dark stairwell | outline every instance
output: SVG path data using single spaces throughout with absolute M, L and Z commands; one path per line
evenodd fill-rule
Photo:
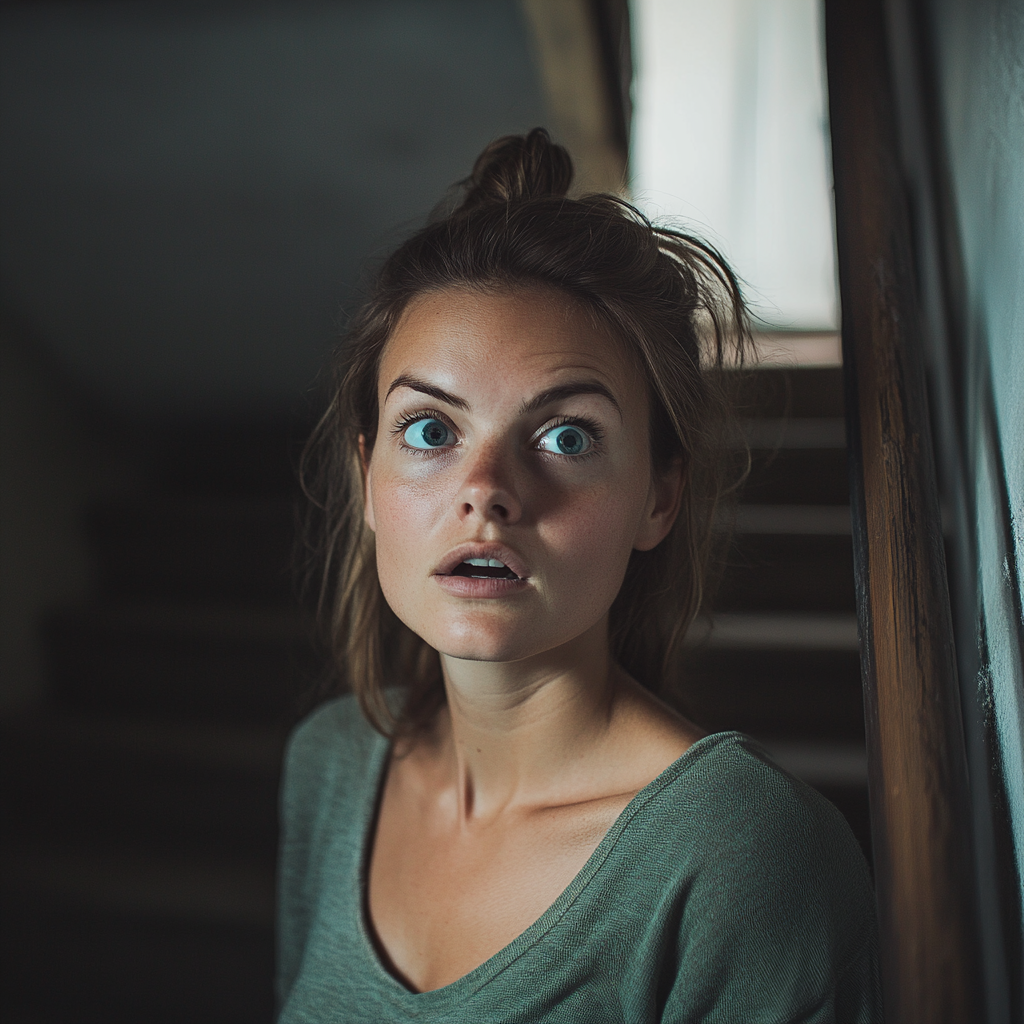
M 5 719 L 0 727 L 3 819 L 0 1017 L 10 1022 L 258 1022 L 272 1019 L 273 916 L 279 767 L 284 738 L 318 669 L 307 619 L 293 597 L 290 564 L 296 490 L 287 430 L 215 430 L 191 433 L 159 448 L 163 473 L 151 494 L 89 508 L 85 527 L 98 571 L 97 593 L 85 602 L 54 609 L 43 624 L 50 699 L 41 710 Z
M 51 698 L 43 709 L 2 722 L 3 843 L 0 1014 L 11 1022 L 258 1022 L 272 1019 L 273 902 L 277 788 L 283 739 L 321 667 L 307 619 L 293 596 L 288 567 L 293 528 L 295 433 L 283 430 L 192 433 L 160 448 L 163 471 L 148 495 L 90 508 L 86 528 L 98 569 L 98 591 L 88 601 L 52 610 L 44 627 Z M 711 629 L 694 628 L 683 688 L 685 708 L 709 729 L 739 728 L 763 740 L 780 763 L 833 799 L 867 849 L 868 825 L 839 369 L 765 369 L 752 376 L 746 428 L 755 464 L 736 517 L 734 545 Z
M 698 623 L 693 630 L 681 690 L 683 709 L 709 729 L 740 729 L 762 740 L 779 764 L 821 791 L 841 809 L 870 860 L 867 786 L 842 397 L 842 370 L 838 367 L 764 367 L 751 375 L 744 400 L 745 431 L 752 458 L 751 472 L 735 514 L 733 543 L 723 579 L 714 599 L 711 627 Z

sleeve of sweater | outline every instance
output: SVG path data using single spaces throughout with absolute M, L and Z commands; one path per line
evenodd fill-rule
M 668 991 L 661 1020 L 678 1024 L 880 1024 L 882 1017 L 877 971 L 876 932 L 873 895 L 864 858 L 840 813 L 818 793 L 772 766 L 756 745 L 750 743 L 744 764 L 721 780 L 722 793 L 708 793 L 708 822 L 702 869 L 694 875 L 681 912 L 676 975 Z

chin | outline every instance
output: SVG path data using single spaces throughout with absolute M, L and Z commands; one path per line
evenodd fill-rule
M 558 645 L 558 641 L 543 636 L 539 631 L 520 624 L 482 621 L 447 622 L 442 625 L 431 623 L 406 623 L 421 637 L 442 655 L 460 660 L 495 663 L 515 662 L 540 653 Z
M 533 646 L 526 648 L 520 639 L 512 636 L 490 635 L 490 631 L 477 631 L 445 630 L 419 634 L 442 655 L 459 660 L 498 663 L 518 661 L 540 652 Z

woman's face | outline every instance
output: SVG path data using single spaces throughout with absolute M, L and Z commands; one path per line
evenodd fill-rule
M 459 659 L 512 662 L 553 650 L 594 629 L 606 629 L 606 615 L 620 587 L 632 549 L 654 547 L 668 532 L 677 511 L 681 486 L 678 472 L 655 480 L 650 465 L 647 404 L 643 382 L 615 339 L 566 294 L 540 286 L 488 293 L 459 288 L 425 294 L 412 301 L 384 352 L 378 386 L 380 414 L 377 438 L 366 468 L 366 521 L 375 534 L 379 578 L 386 600 L 401 620 L 440 653 Z

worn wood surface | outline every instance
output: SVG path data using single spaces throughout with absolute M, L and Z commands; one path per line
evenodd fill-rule
M 976 949 L 966 767 L 933 452 L 929 430 L 923 351 L 919 334 L 907 208 L 899 161 L 882 0 L 826 0 L 826 36 L 840 273 L 855 553 L 875 866 L 881 930 L 883 986 L 888 1020 L 902 1024 L 937 1024 L 983 1020 Z
M 587 0 L 520 0 L 533 41 L 541 77 L 550 110 L 554 139 L 568 148 L 576 168 L 575 191 L 624 191 L 627 176 L 628 154 L 623 144 L 622 111 L 616 107 L 595 7 Z

